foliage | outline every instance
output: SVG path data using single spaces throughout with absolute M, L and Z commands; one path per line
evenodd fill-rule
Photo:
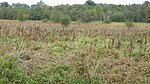
M 119 12 L 115 12 L 117 13 L 113 13 L 111 16 L 111 21 L 112 21 L 115 22 L 113 21 L 120 22 L 125 22 L 126 18 L 124 14 L 125 13 Z
M 54 10 L 54 12 L 53 10 L 50 16 L 50 20 L 56 22 L 61 22 L 61 19 L 63 16 L 61 12 L 57 11 Z
M 0 7 L 8 7 L 11 6 L 7 3 L 9 2 L 2 2 L 4 3 L 0 3 Z
M 125 21 L 125 26 L 128 28 L 132 28 L 134 25 L 132 21 L 127 21 L 126 23 Z
M 91 0 L 88 0 L 84 3 L 86 4 L 79 5 L 81 4 L 68 5 L 50 6 L 46 5 L 45 3 L 41 1 L 36 4 L 29 6 L 27 4 L 23 4 L 19 3 L 10 5 L 8 2 L 2 2 L 0 5 L 0 19 L 13 20 L 17 20 L 19 19 L 21 21 L 28 19 L 26 20 L 42 20 L 46 18 L 51 21 L 58 22 L 60 22 L 60 20 L 63 16 L 64 15 L 68 15 L 69 18 L 70 16 L 71 21 L 75 21 L 88 22 L 97 21 L 101 20 L 105 22 L 105 23 L 109 23 L 110 21 L 117 22 L 124 22 L 127 20 L 131 20 L 135 22 L 145 22 L 145 18 L 149 17 L 150 15 L 150 5 L 149 7 L 150 2 L 148 1 L 146 1 L 142 4 L 121 5 L 107 4 L 97 4 Z M 86 14 L 87 12 L 87 16 Z
M 100 24 L 100 22 L 86 23 L 82 24 L 74 23 L 69 26 L 62 31 L 60 24 L 52 22 L 46 23 L 41 22 L 27 21 L 23 23 L 19 23 L 18 21 L 0 21 L 0 83 L 3 84 L 38 84 L 67 84 L 65 83 L 74 84 L 99 84 L 116 83 L 123 84 L 121 83 L 142 84 L 148 84 L 150 77 L 150 57 L 149 53 L 150 47 L 150 31 L 149 24 L 145 23 L 134 23 L 135 28 L 131 29 L 130 31 L 126 30 L 124 25 L 120 22 L 121 23 L 104 24 Z
M 13 57 L 11 57 L 13 56 L 9 54 L 5 54 L 1 59 L 0 57 L 0 82 L 1 84 L 5 84 L 8 83 L 6 84 L 13 83 L 21 83 L 25 82 L 25 76 L 23 71 L 19 65 L 17 64 L 17 60 Z
M 92 6 L 93 6 L 97 5 L 93 2 L 95 1 L 89 0 L 87 0 L 85 4 Z
M 111 23 L 110 16 L 106 14 L 104 14 L 103 18 L 103 22 L 106 23 L 106 24 Z
M 92 16 L 92 12 L 88 10 L 87 10 L 83 12 L 83 15 L 81 19 L 81 22 L 85 22 L 85 23 L 94 21 L 95 19 L 93 14 Z
M 103 12 L 104 10 L 103 18 L 103 22 L 107 24 L 111 22 L 110 17 L 110 11 L 108 7 L 109 6 L 105 6 Z
M 70 18 L 68 16 L 64 16 L 61 20 L 61 23 L 63 27 L 67 27 L 70 23 Z
M 101 6 L 99 5 L 98 4 L 95 8 L 97 16 L 97 20 L 100 21 L 98 20 L 102 20 L 103 10 Z
M 49 20 L 46 18 L 42 20 L 42 22 L 47 23 Z
M 22 22 L 27 20 L 29 16 L 27 12 L 27 10 L 23 9 L 21 9 L 17 11 L 17 18 Z
M 41 20 L 42 18 L 41 17 L 43 13 L 43 12 L 42 8 L 38 6 L 35 6 L 31 8 L 30 17 L 30 19 L 35 20 Z

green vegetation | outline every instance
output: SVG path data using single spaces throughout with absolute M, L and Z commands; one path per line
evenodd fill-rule
M 82 24 L 74 23 L 69 26 L 62 31 L 61 30 L 61 24 L 49 22 L 50 23 L 36 22 L 26 22 L 20 23 L 16 21 L 0 21 L 0 83 L 3 84 L 56 84 L 102 84 L 107 84 L 122 83 L 129 84 L 127 83 L 136 84 L 149 84 L 150 80 L 150 34 L 150 29 L 148 23 L 135 23 L 135 27 L 131 31 L 126 30 L 126 26 L 122 23 L 103 24 L 99 23 L 86 23 Z
M 87 0 L 84 4 L 80 5 L 80 4 L 69 5 L 49 6 L 41 1 L 36 4 L 29 6 L 26 4 L 21 4 L 19 3 L 10 5 L 8 2 L 4 2 L 0 3 L 0 20 L 0 29 L 0 84 L 150 84 L 150 24 L 145 22 L 150 22 L 148 19 L 150 15 L 150 2 L 146 1 L 142 4 L 121 5 L 105 4 L 97 4 L 91 0 Z
M 125 25 L 128 29 L 132 29 L 130 28 L 134 27 L 134 25 L 132 21 L 127 21 L 125 24 Z
M 25 80 L 25 75 L 23 74 L 25 74 L 23 70 L 24 69 L 20 69 L 22 68 L 17 64 L 18 62 L 16 58 L 12 57 L 12 55 L 8 54 L 3 54 L 5 55 L 1 58 L 0 59 L 0 83 L 3 84 L 18 83 L 18 84 L 21 83 L 25 82 L 26 78 Z
M 70 18 L 66 16 L 65 16 L 61 19 L 61 23 L 63 27 L 67 27 L 70 23 Z
M 150 17 L 150 2 L 148 1 L 143 2 L 143 4 L 139 4 L 123 5 L 104 4 L 100 4 L 96 3 L 91 0 L 88 0 L 84 3 L 86 4 L 79 5 L 81 4 L 68 5 L 50 6 L 49 6 L 45 3 L 41 1 L 36 4 L 29 6 L 26 4 L 17 3 L 15 4 L 10 5 L 8 2 L 4 2 L 0 3 L 0 19 L 11 20 L 17 20 L 19 19 L 20 21 L 31 20 L 40 20 L 47 19 L 51 21 L 58 22 L 60 22 L 62 17 L 67 16 L 69 17 L 71 21 L 89 22 L 96 21 L 103 21 L 104 23 L 117 22 L 124 22 L 128 20 L 130 21 L 137 22 L 149 22 L 149 20 L 145 21 L 145 18 Z
M 46 18 L 42 20 L 42 22 L 47 23 L 49 20 Z
M 18 10 L 17 13 L 17 18 L 20 19 L 18 20 L 22 22 L 27 20 L 29 18 L 28 11 L 25 9 L 16 9 Z

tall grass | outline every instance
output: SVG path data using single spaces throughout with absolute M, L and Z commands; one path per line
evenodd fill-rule
M 54 23 L 48 22 L 49 23 L 33 22 L 25 22 L 21 23 L 10 21 L 0 21 L 0 67 L 0 83 L 34 83 L 41 84 L 39 83 L 58 84 L 67 84 L 65 83 L 73 84 L 71 83 L 83 84 L 118 83 L 122 83 L 149 84 L 150 82 L 150 31 L 149 24 L 144 24 L 144 26 L 139 25 L 140 23 L 135 23 L 134 28 L 129 31 L 126 29 L 123 23 L 101 24 L 96 23 L 96 24 L 92 23 L 84 24 L 80 24 L 74 23 L 67 27 L 69 28 L 62 29 L 61 24 Z

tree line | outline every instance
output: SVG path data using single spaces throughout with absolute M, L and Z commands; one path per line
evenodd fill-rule
M 71 5 L 65 4 L 67 5 L 50 6 L 44 3 L 43 1 L 37 2 L 38 3 L 30 6 L 26 4 L 17 3 L 15 4 L 10 5 L 8 2 L 4 2 L 0 3 L 0 19 L 9 20 L 18 20 L 22 21 L 29 20 L 45 20 L 51 21 L 58 22 L 62 21 L 60 20 L 65 17 L 70 18 L 71 21 L 90 22 L 95 21 L 102 21 L 106 23 L 113 22 L 123 22 L 128 21 L 141 22 L 145 22 L 145 18 L 149 17 L 150 15 L 150 2 L 148 1 L 146 1 L 142 4 L 135 4 L 123 5 L 105 4 L 98 4 L 92 1 L 92 0 L 88 0 L 84 3 L 86 4 L 77 4 Z

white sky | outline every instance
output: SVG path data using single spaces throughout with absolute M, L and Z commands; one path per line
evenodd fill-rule
M 67 3 L 71 5 L 74 4 L 83 4 L 88 0 L 42 0 L 43 2 L 51 6 L 54 6 L 63 4 L 67 4 Z M 100 3 L 115 4 L 134 4 L 132 3 L 141 4 L 145 2 L 143 1 L 150 1 L 150 0 L 92 0 L 96 3 Z M 40 1 L 41 0 L 0 0 L 0 4 L 2 2 L 8 2 L 9 4 L 16 3 L 24 3 L 30 5 L 36 4 L 36 3 Z

